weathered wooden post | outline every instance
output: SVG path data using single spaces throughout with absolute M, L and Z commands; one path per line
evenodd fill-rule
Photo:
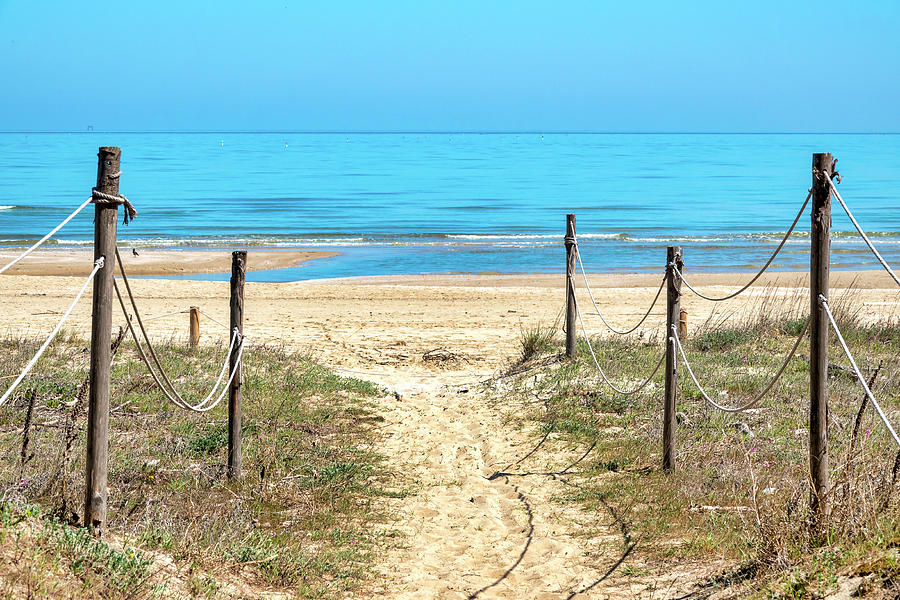
M 84 525 L 93 529 L 95 533 L 102 536 L 107 527 L 108 427 L 113 285 L 116 258 L 115 253 L 118 204 L 97 200 L 95 206 L 94 233 L 94 260 L 104 258 L 104 263 L 95 276 L 93 283 L 90 359 L 89 375 L 90 381 L 87 430 L 85 503 L 84 508 Z M 118 196 L 121 150 L 117 147 L 100 147 L 98 155 L 97 191 L 114 196 Z
M 566 233 L 565 238 L 566 260 L 566 356 L 573 359 L 576 354 L 576 338 L 577 324 L 576 305 L 574 281 L 576 243 L 575 232 L 575 214 L 566 214 Z
M 199 323 L 199 307 L 192 306 L 190 307 L 189 324 L 189 346 L 192 348 L 198 348 L 200 334 Z
M 675 435 L 676 419 L 677 349 L 672 342 L 667 341 L 666 348 L 665 394 L 664 399 L 663 426 L 663 470 L 669 472 L 675 472 Z M 672 328 L 678 326 L 680 315 L 681 285 L 681 277 L 676 273 L 675 266 L 679 272 L 683 269 L 682 247 L 678 246 L 667 247 L 667 286 L 666 339 L 669 340 L 675 333 Z
M 828 392 L 827 381 L 829 322 L 826 314 L 819 300 L 820 295 L 828 299 L 829 281 L 831 208 L 831 193 L 828 179 L 832 176 L 834 162 L 830 153 L 815 153 L 812 159 L 812 187 L 810 281 L 810 361 L 809 365 L 810 385 L 809 450 L 812 488 L 811 493 L 811 515 L 818 527 L 829 514 L 829 471 L 827 421 Z
M 241 475 L 241 394 L 242 369 L 238 364 L 239 338 L 233 348 L 230 358 L 230 370 L 235 373 L 229 384 L 229 395 L 228 454 L 227 471 L 229 479 L 238 479 Z M 242 336 L 243 328 L 243 316 L 245 279 L 247 251 L 233 251 L 232 256 L 232 273 L 230 283 L 231 292 L 230 305 L 230 321 L 229 336 L 233 335 L 236 328 Z
M 687 338 L 687 326 L 688 314 L 685 309 L 681 308 L 678 329 L 680 339 L 683 340 Z

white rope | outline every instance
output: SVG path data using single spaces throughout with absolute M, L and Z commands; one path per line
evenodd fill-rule
M 233 332 L 229 349 L 225 356 L 219 378 L 205 399 L 195 405 L 187 401 L 177 390 L 166 373 L 159 360 L 142 320 L 128 280 L 120 254 L 116 248 L 116 256 L 128 296 L 143 337 L 157 370 L 159 371 L 159 377 L 151 365 L 139 341 L 130 319 L 127 319 L 129 329 L 138 348 L 141 357 L 159 388 L 169 400 L 179 407 L 197 412 L 204 412 L 216 406 L 221 400 L 240 364 L 240 358 L 243 348 L 243 338 L 237 328 Z M 211 406 L 206 406 L 215 393 L 227 367 L 230 355 L 239 336 L 241 337 L 240 346 L 232 375 L 223 389 L 222 393 Z M 127 309 L 118 287 L 114 280 L 114 288 L 123 311 L 127 316 Z
M 722 297 L 713 297 L 705 295 L 694 288 L 684 277 L 683 273 L 675 265 L 671 265 L 674 270 L 688 288 L 696 295 L 706 300 L 716 302 L 728 300 L 740 294 L 750 287 L 768 268 L 787 242 L 804 211 L 812 195 L 812 189 L 810 188 L 807 196 L 801 208 L 787 232 L 773 253 L 764 265 L 750 281 L 737 291 Z
M 58 333 L 66 320 L 72 312 L 96 274 L 103 266 L 105 262 L 104 256 L 95 261 L 93 269 L 73 301 L 56 326 L 43 344 L 10 387 L 7 390 L 0 399 L 0 405 L 1 407 L 30 371 Z
M 704 400 L 717 409 L 725 412 L 732 413 L 741 412 L 749 409 L 756 405 L 772 388 L 782 375 L 805 335 L 808 329 L 810 319 L 808 319 L 797 340 L 778 371 L 763 391 L 754 398 L 746 403 L 736 407 L 727 407 L 716 402 L 709 397 L 695 375 L 688 360 L 677 333 L 677 329 L 675 325 L 672 326 L 672 335 L 669 337 L 670 343 L 674 343 L 678 349 L 689 374 Z
M 583 279 L 596 313 L 600 318 L 604 325 L 612 332 L 619 335 L 626 335 L 631 333 L 641 326 L 650 314 L 656 303 L 661 295 L 662 290 L 666 282 L 665 274 L 656 295 L 646 312 L 636 325 L 629 329 L 625 330 L 618 330 L 614 328 L 606 321 L 597 304 L 587 279 L 585 269 L 581 259 L 579 247 L 576 238 L 575 243 L 575 251 L 583 278 Z M 571 292 L 574 294 L 574 288 Z
M 610 381 L 601 367 L 592 347 L 577 301 L 575 302 L 576 313 L 580 322 L 583 334 L 594 363 L 604 382 L 617 393 L 628 396 L 636 394 L 649 384 L 652 379 L 657 373 L 665 358 L 665 353 L 664 351 L 659 361 L 647 379 L 633 390 L 624 390 L 617 387 Z
M 900 280 L 893 270 L 877 250 L 867 235 L 856 220 L 847 205 L 842 198 L 830 177 L 826 175 L 825 177 L 829 184 L 833 193 L 845 211 L 854 226 L 864 241 L 883 267 L 895 282 L 900 286 Z
M 183 398 L 168 378 L 155 356 L 155 352 L 145 334 L 145 339 L 163 378 L 168 385 L 168 389 L 152 366 L 144 350 L 134 329 L 130 317 L 126 321 L 141 358 L 158 387 L 167 399 L 180 408 L 201 413 L 211 410 L 220 403 L 239 366 L 244 346 L 242 337 L 238 350 L 238 354 L 232 373 L 222 391 L 213 403 L 207 406 L 215 393 L 223 378 L 228 366 L 229 357 L 240 334 L 236 327 L 233 333 L 228 351 L 218 378 L 206 398 L 196 404 L 192 404 Z M 127 311 L 123 297 L 114 281 L 114 287 L 123 312 Z M 136 311 L 139 322 L 140 318 Z
M 42 238 L 9 263 L 0 269 L 0 275 L 4 272 L 24 258 L 40 246 L 61 229 L 87 206 L 94 199 L 90 197 L 73 212 L 48 233 Z
M 845 353 L 855 373 L 867 396 L 874 407 L 885 426 L 899 448 L 900 446 L 900 438 L 893 428 L 884 412 L 876 400 L 858 367 L 845 341 L 831 312 L 826 298 L 820 294 L 818 300 L 825 310 L 826 314 Z

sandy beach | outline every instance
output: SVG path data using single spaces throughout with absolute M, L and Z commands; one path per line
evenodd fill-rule
M 564 302 L 564 276 L 560 274 L 514 275 L 472 275 L 379 276 L 277 283 L 246 283 L 245 331 L 253 344 L 273 343 L 308 351 L 333 368 L 403 373 L 403 377 L 414 377 L 419 370 L 447 372 L 450 365 L 422 359 L 429 350 L 451 351 L 457 358 L 453 371 L 460 374 L 489 373 L 506 363 L 516 351 L 521 329 L 558 322 Z M 49 275 L 40 277 L 4 274 L 0 279 L 0 296 L 4 310 L 1 326 L 6 332 L 38 336 L 50 330 L 82 284 L 80 277 Z M 152 319 L 154 336 L 187 336 L 188 316 L 179 314 L 153 319 L 158 316 L 198 306 L 209 317 L 226 324 L 228 319 L 228 282 L 141 279 L 131 282 L 145 319 Z M 612 323 L 627 324 L 642 316 L 661 283 L 661 274 L 592 274 L 588 277 L 599 307 Z M 720 316 L 739 315 L 766 295 L 801 295 L 808 282 L 805 273 L 776 272 L 763 275 L 750 290 L 732 301 L 714 304 L 702 301 L 685 289 L 682 305 L 688 312 L 691 329 L 706 320 L 713 311 Z M 849 286 L 869 314 L 897 314 L 900 300 L 891 280 L 883 271 L 835 271 L 830 276 L 833 296 Z M 723 295 L 751 277 L 745 273 L 686 273 L 692 285 L 709 294 Z M 316 253 L 251 251 L 248 261 L 250 268 L 261 268 L 266 260 L 295 261 Z M 87 337 L 90 320 L 89 291 L 66 324 L 66 329 Z M 147 272 L 127 262 L 130 274 L 143 274 L 181 256 L 175 251 L 147 252 Z M 575 281 L 590 333 L 602 334 L 602 324 L 589 312 L 590 299 L 579 276 Z M 212 343 L 222 338 L 222 326 L 201 317 L 201 342 Z M 664 322 L 664 303 L 657 304 L 643 329 L 650 330 Z M 208 255 L 209 269 L 230 261 L 229 252 L 190 253 Z M 118 306 L 114 306 L 114 323 L 124 322 Z M 48 268 L 35 266 L 29 256 L 27 270 Z
M 276 344 L 310 352 L 317 360 L 341 373 L 375 381 L 397 394 L 382 399 L 379 409 L 385 419 L 381 448 L 392 467 L 416 482 L 417 494 L 395 502 L 405 543 L 384 555 L 375 596 L 395 598 L 462 598 L 488 588 L 487 598 L 559 598 L 583 589 L 585 598 L 640 598 L 650 584 L 682 593 L 723 565 L 647 565 L 645 578 L 604 576 L 622 553 L 621 537 L 613 526 L 584 535 L 578 510 L 553 502 L 561 484 L 548 479 L 490 480 L 488 475 L 523 456 L 533 444 L 533 432 L 510 428 L 502 413 L 474 385 L 502 369 L 516 356 L 522 329 L 557 322 L 564 302 L 563 275 L 514 276 L 478 275 L 432 275 L 362 278 L 286 283 L 247 283 L 245 331 L 251 344 Z M 131 284 L 154 336 L 186 338 L 188 315 L 157 316 L 201 306 L 201 342 L 222 344 L 227 337 L 228 283 L 138 279 Z M 81 284 L 81 277 L 0 276 L 3 333 L 43 337 L 51 329 Z M 626 326 L 641 316 L 657 291 L 661 275 L 589 275 L 598 304 L 612 323 Z M 687 292 L 683 301 L 692 328 L 705 321 L 713 307 L 721 316 L 740 315 L 767 295 L 802 295 L 806 277 L 800 273 L 774 273 L 734 301 L 712 306 Z M 855 299 L 870 314 L 897 314 L 900 297 L 883 271 L 832 273 L 833 295 L 849 285 L 858 288 Z M 693 274 L 691 283 L 709 293 L 722 294 L 750 278 L 749 274 Z M 86 338 L 89 332 L 90 301 L 84 298 L 66 328 Z M 540 460 L 563 463 L 577 451 L 552 441 Z M 655 308 L 644 330 L 657 329 L 664 320 L 664 301 Z M 602 333 L 599 319 L 585 315 L 592 333 Z M 578 294 L 583 307 L 590 302 L 579 279 Z M 115 306 L 114 324 L 125 322 L 120 310 Z

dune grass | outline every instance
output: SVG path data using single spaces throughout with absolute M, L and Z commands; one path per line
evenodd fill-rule
M 813 598 L 834 590 L 840 575 L 866 574 L 865 584 L 886 594 L 900 590 L 900 557 L 893 548 L 900 545 L 900 496 L 897 492 L 900 455 L 871 406 L 862 407 L 863 392 L 832 334 L 829 373 L 830 404 L 831 515 L 822 531 L 810 527 L 808 469 L 808 340 L 803 342 L 780 382 L 756 408 L 736 415 L 719 412 L 706 404 L 682 367 L 678 382 L 677 471 L 669 475 L 661 470 L 663 374 L 633 398 L 616 394 L 602 383 L 582 338 L 574 361 L 563 358 L 561 340 L 542 355 L 533 354 L 525 365 L 518 364 L 497 384 L 498 399 L 527 404 L 527 420 L 538 425 L 536 436 L 548 433 L 569 448 L 592 449 L 585 458 L 555 477 L 568 489 L 558 500 L 580 506 L 597 524 L 584 534 L 602 533 L 612 522 L 623 531 L 624 543 L 636 545 L 620 574 L 643 574 L 662 564 L 702 562 L 731 565 L 735 568 L 709 584 L 711 589 L 737 579 L 744 580 L 740 597 Z M 780 365 L 805 323 L 808 307 L 801 291 L 774 294 L 770 293 L 742 316 L 718 314 L 698 326 L 684 345 L 690 360 L 705 389 L 722 404 L 737 404 L 761 392 Z M 861 368 L 874 380 L 873 391 L 896 424 L 900 424 L 900 327 L 896 321 L 863 314 L 850 293 L 833 295 L 832 308 Z M 664 350 L 661 331 L 640 337 L 598 337 L 591 340 L 601 366 L 619 387 L 633 388 L 649 374 Z M 523 348 L 534 344 L 523 335 Z
M 131 344 L 123 343 L 112 363 L 108 540 L 97 540 L 77 527 L 82 510 L 87 343 L 72 336 L 62 336 L 0 414 L 0 557 L 31 556 L 29 560 L 7 562 L 1 575 L 10 596 L 28 589 L 52 598 L 61 581 L 84 598 L 185 597 L 252 597 L 255 589 L 285 590 L 298 597 L 329 597 L 367 585 L 375 552 L 389 537 L 389 516 L 383 512 L 381 498 L 403 492 L 388 487 L 391 480 L 376 446 L 378 418 L 372 401 L 383 392 L 370 383 L 333 374 L 302 355 L 277 348 L 251 347 L 245 352 L 243 398 L 243 477 L 238 483 L 225 480 L 227 409 L 224 404 L 205 414 L 188 413 L 169 404 L 155 388 Z M 186 395 L 202 398 L 216 377 L 225 347 L 204 347 L 194 351 L 174 341 L 159 348 L 167 370 Z M 38 342 L 10 338 L 0 341 L 0 353 L 8 357 L 0 368 L 0 377 L 13 376 L 34 350 Z M 64 404 L 78 398 L 74 408 Z

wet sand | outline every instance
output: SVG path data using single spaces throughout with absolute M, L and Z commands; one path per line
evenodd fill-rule
M 120 248 L 127 274 L 138 276 L 161 276 L 231 272 L 231 251 L 226 249 L 204 250 L 172 250 L 140 249 L 136 257 L 130 249 Z M 93 250 L 70 250 L 39 249 L 11 268 L 3 275 L 28 275 L 85 276 L 92 270 Z M 335 256 L 338 252 L 277 250 L 250 250 L 248 258 L 248 270 L 253 271 L 294 267 L 310 260 Z M 21 250 L 3 250 L 0 254 L 0 266 L 17 257 Z

